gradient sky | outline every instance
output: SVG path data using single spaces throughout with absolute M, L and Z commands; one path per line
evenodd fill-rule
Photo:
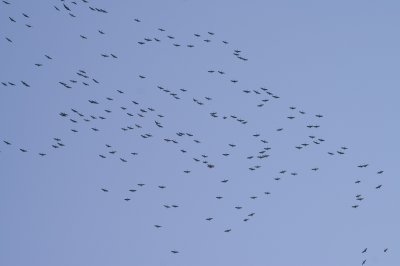
M 160 265 L 337 266 L 360 265 L 365 258 L 367 265 L 394 266 L 400 263 L 399 181 L 397 174 L 400 129 L 398 122 L 400 39 L 398 34 L 400 3 L 396 1 L 177 1 L 75 1 L 25 1 L 7 0 L 10 4 L 0 3 L 0 81 L 8 85 L 0 87 L 0 266 Z M 257 156 L 266 147 L 270 147 L 268 159 L 245 159 L 251 155 Z M 157 85 L 177 93 L 180 101 L 160 90 Z M 221 119 L 225 116 L 235 115 L 249 122 L 244 125 L 231 118 Z M 237 48 L 248 61 L 238 60 L 232 53 Z M 309 134 L 326 140 L 319 145 L 313 144 Z M 216 166 L 211 169 L 192 157 L 208 161 Z M 75 74 L 83 69 L 91 79 L 86 79 Z M 89 6 L 108 10 L 107 14 L 90 10 Z M 266 94 L 260 87 L 268 88 L 279 100 Z M 53 148 L 58 143 L 52 138 L 60 138 L 65 147 Z M 343 156 L 336 153 L 343 146 L 349 147 Z M 178 137 L 177 132 L 190 133 L 195 136 Z M 115 54 L 118 58 L 104 58 L 100 54 Z M 164 142 L 164 138 L 176 139 L 178 144 Z M 300 150 L 294 147 L 302 143 L 311 144 Z M 365 198 L 360 203 L 354 199 L 358 193 Z M 137 115 L 141 109 L 148 109 L 143 118 Z M 226 74 L 208 73 L 208 70 L 222 70 Z M 157 38 L 161 41 L 146 42 L 143 38 Z M 261 107 L 256 107 L 263 99 L 270 99 Z M 321 126 L 317 129 L 306 128 L 308 124 Z M 78 110 L 84 117 L 74 114 L 70 108 Z M 69 7 L 74 17 L 63 7 L 63 2 Z M 72 88 L 66 88 L 58 82 L 67 82 Z M 147 133 L 153 137 L 144 139 L 139 135 Z M 192 98 L 202 101 L 205 105 L 197 105 Z M 60 117 L 59 112 L 67 112 L 68 118 Z M 122 131 L 128 124 L 136 129 Z M 218 118 L 211 117 L 210 112 L 218 112 Z M 248 170 L 255 165 L 262 166 L 254 171 Z M 161 122 L 163 128 L 156 127 L 155 121 Z M 87 100 L 96 100 L 99 104 L 90 104 Z M 163 205 L 180 205 L 167 209 Z M 365 169 L 356 166 L 369 163 Z

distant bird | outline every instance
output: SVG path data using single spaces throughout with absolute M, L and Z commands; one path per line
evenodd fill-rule
M 383 185 L 379 185 L 375 187 L 376 189 L 380 189 L 382 186 Z
M 225 232 L 231 232 L 231 229 L 227 229 L 225 230 L 223 231 Z
M 27 87 L 30 87 L 30 85 L 23 81 L 21 81 L 22 84 Z
M 176 250 L 172 250 L 171 253 L 176 254 L 178 254 L 180 252 Z
M 104 188 L 100 189 L 104 192 L 110 192 L 106 189 Z
M 367 248 L 365 248 L 362 252 L 362 253 L 366 253 L 367 252 Z

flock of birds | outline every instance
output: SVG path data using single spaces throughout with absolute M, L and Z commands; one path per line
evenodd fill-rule
M 137 73 L 136 82 L 150 87 L 161 102 L 166 102 L 173 107 L 176 101 L 192 106 L 191 112 L 197 112 L 211 120 L 221 120 L 220 125 L 227 123 L 248 128 L 251 133 L 243 138 L 242 143 L 226 142 L 224 151 L 208 152 L 210 146 L 202 136 L 192 131 L 171 128 L 168 115 L 161 111 L 159 106 L 153 106 L 135 99 L 129 91 L 120 89 L 109 91 L 109 95 L 105 98 L 94 95 L 80 107 L 71 106 L 68 110 L 58 110 L 59 117 L 72 133 L 78 136 L 83 132 L 98 134 L 104 131 L 121 131 L 114 134 L 131 134 L 134 141 L 144 143 L 148 141 L 158 142 L 159 149 L 173 149 L 193 162 L 182 167 L 180 157 L 177 161 L 182 168 L 181 173 L 190 176 L 199 164 L 208 169 L 220 168 L 218 162 L 234 157 L 239 158 L 242 164 L 237 166 L 250 172 L 259 171 L 268 163 L 268 158 L 273 155 L 273 142 L 269 140 L 271 135 L 285 134 L 292 121 L 301 119 L 302 127 L 310 131 L 308 136 L 297 143 L 290 152 L 303 152 L 319 145 L 325 145 L 326 140 L 318 131 L 325 116 L 319 113 L 311 114 L 296 106 L 288 106 L 286 115 L 281 117 L 282 127 L 273 128 L 270 132 L 260 133 L 256 129 L 257 123 L 248 118 L 243 117 L 240 113 L 231 113 L 222 109 L 218 111 L 212 110 L 216 105 L 212 103 L 219 100 L 210 95 L 201 95 L 201 91 L 184 88 L 177 89 L 152 81 L 149 73 Z M 158 34 L 153 37 L 146 36 L 136 42 L 137 49 L 147 46 L 157 49 L 157 45 L 165 45 L 183 49 L 194 49 L 207 45 L 222 46 L 225 51 L 232 53 L 234 62 L 244 64 L 250 60 L 243 51 L 232 47 L 231 43 L 223 39 L 218 39 L 216 33 L 208 31 L 204 34 L 194 32 L 192 36 L 184 40 L 180 40 L 171 32 L 163 28 L 157 28 Z M 270 89 L 263 86 L 251 89 L 240 87 L 241 79 L 220 68 L 204 69 L 204 74 L 212 76 L 223 82 L 242 97 L 249 97 L 255 109 L 261 110 L 272 103 L 280 105 L 281 97 Z M 60 136 L 55 136 L 50 145 L 40 150 L 32 150 L 15 142 L 11 139 L 3 139 L 0 151 L 6 153 L 11 149 L 41 157 L 51 156 L 54 151 L 63 149 L 67 145 Z M 60 89 L 75 90 L 85 87 L 102 85 L 101 79 L 83 68 L 78 68 L 74 74 L 64 80 L 59 80 Z M 111 140 L 105 140 L 101 145 L 103 152 L 92 155 L 100 160 L 116 160 L 123 164 L 129 164 L 142 154 L 138 150 L 123 151 L 114 146 Z M 64 1 L 54 6 L 54 12 L 65 13 L 73 19 L 77 17 L 75 10 L 85 7 L 92 12 L 108 14 L 107 10 L 93 6 L 86 0 L 79 1 Z M 20 24 L 30 29 L 36 28 L 30 21 L 31 15 L 21 11 L 21 17 L 9 16 L 9 23 Z M 272 175 L 273 182 L 280 182 L 283 178 L 305 174 L 293 169 L 280 169 Z M 12 81 L 2 79 L 1 84 L 6 88 L 20 85 L 27 88 L 36 89 L 34 83 L 27 80 Z M 345 156 L 349 149 L 346 145 L 337 147 L 325 147 L 325 156 Z M 250 141 L 258 142 L 257 151 L 245 155 L 239 150 Z M 350 208 L 356 209 L 361 207 L 366 195 L 356 192 Z M 45 68 L 48 62 L 58 60 L 47 54 L 43 54 L 43 60 L 34 64 L 31 68 Z M 146 183 L 138 183 L 137 187 L 128 189 L 131 194 L 120 199 L 127 202 L 132 200 L 134 193 L 145 187 Z M 122 57 L 115 51 L 97 55 L 105 60 L 117 60 Z M 256 200 L 262 197 L 270 197 L 273 191 L 266 190 L 261 193 L 256 193 L 247 196 L 251 200 Z M 257 214 L 253 211 L 249 211 L 242 218 L 242 222 L 247 222 Z M 367 162 L 353 165 L 361 171 L 371 168 Z M 3 0 L 2 10 L 13 9 L 13 2 Z M 2 36 L 9 45 L 14 45 L 16 40 L 11 36 Z M 161 205 L 166 209 L 180 208 L 178 204 L 167 203 Z M 83 43 L 92 37 L 83 33 L 77 36 Z M 371 169 L 369 174 L 383 175 L 384 171 L 380 169 Z M 140 18 L 132 18 L 132 23 L 138 26 L 144 23 Z M 103 193 L 113 193 L 112 188 L 102 187 L 98 190 Z M 226 226 L 221 233 L 234 233 L 234 228 Z M 319 166 L 310 166 L 308 172 L 315 173 L 320 170 Z M 203 218 L 205 222 L 212 223 L 217 217 L 209 216 Z M 224 178 L 216 182 L 224 184 L 231 182 L 231 178 Z M 220 194 L 215 196 L 216 201 L 224 200 L 223 189 Z M 169 189 L 166 184 L 158 184 L 157 188 L 161 190 Z M 107 38 L 107 33 L 99 28 L 97 34 Z M 384 184 L 376 183 L 375 190 L 382 190 Z M 126 120 L 126 124 L 115 125 L 115 121 Z M 240 210 L 244 207 L 240 205 L 232 205 L 233 209 Z M 154 224 L 155 229 L 163 229 L 163 224 Z M 354 180 L 356 190 L 362 179 Z M 178 254 L 180 250 L 170 249 L 171 254 Z M 367 264 L 367 258 L 362 258 L 361 265 Z M 365 248 L 361 252 L 364 256 L 369 249 Z M 387 253 L 390 249 L 383 247 L 382 252 Z M 162 109 L 166 105 L 160 104 Z

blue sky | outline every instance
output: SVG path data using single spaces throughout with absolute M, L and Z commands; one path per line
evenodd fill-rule
M 398 247 L 400 217 L 397 211 L 399 181 L 396 177 L 399 127 L 396 122 L 400 80 L 397 74 L 400 40 L 397 34 L 399 4 L 394 1 L 256 1 L 117 1 L 75 1 L 10 1 L 0 2 L 0 83 L 0 113 L 1 125 L 0 136 L 0 265 L 272 265 L 276 266 L 359 265 L 398 265 L 400 258 Z M 239 55 L 248 61 L 238 59 L 233 50 L 240 50 Z M 93 11 L 88 7 L 103 9 L 108 13 Z M 364 200 L 355 200 L 359 193 Z

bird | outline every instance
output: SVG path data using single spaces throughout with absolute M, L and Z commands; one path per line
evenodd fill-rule
M 24 81 L 21 81 L 22 84 L 27 87 L 29 87 L 31 86 Z
M 109 190 L 104 188 L 100 189 L 104 192 L 109 192 Z
M 367 248 L 365 248 L 362 252 L 362 253 L 366 253 L 367 252 Z
M 171 250 L 171 253 L 176 254 L 178 254 L 180 252 L 176 250 Z

